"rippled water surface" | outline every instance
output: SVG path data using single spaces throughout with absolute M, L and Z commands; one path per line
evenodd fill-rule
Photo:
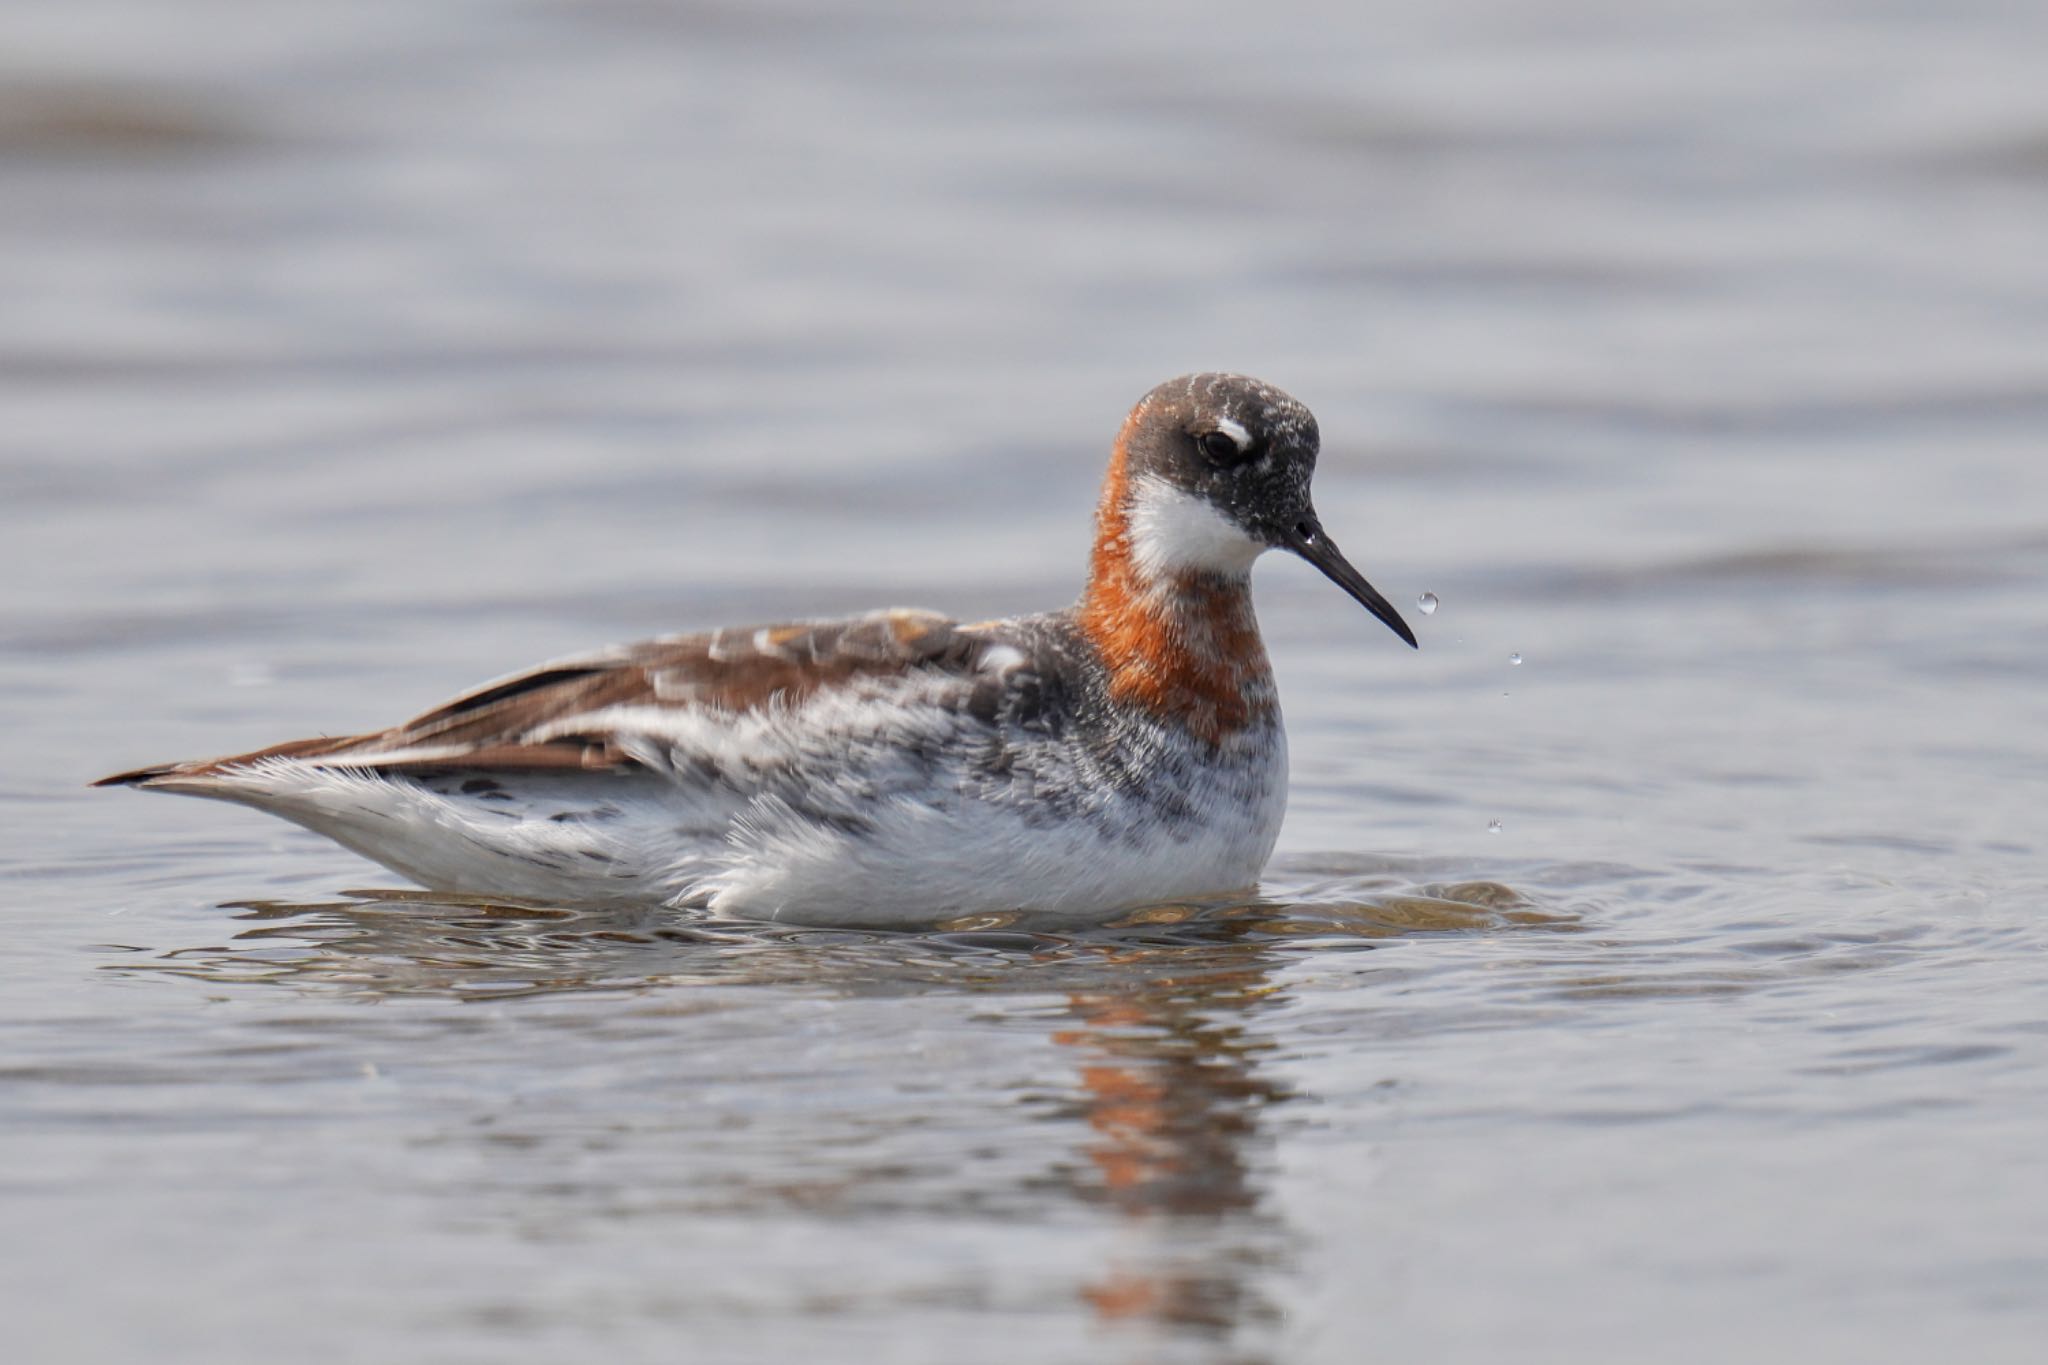
M 1037 5 L 1008 15 L 931 4 L 86 2 L 0 10 L 0 892 L 0 1312 L 10 1361 L 2039 1360 L 2048 1338 L 2048 474 L 2048 23 L 2037 5 Z M 1263 565 L 1258 594 L 1290 721 L 1296 789 L 1281 854 L 1257 901 L 1160 906 L 1092 930 L 984 916 L 918 935 L 812 930 L 430 898 L 307 834 L 243 811 L 82 786 L 114 768 L 374 725 L 534 659 L 667 630 L 909 602 L 980 617 L 1071 597 L 1109 436 L 1154 381 L 1200 366 L 1249 370 L 1296 392 L 1322 419 L 1324 521 L 1418 627 L 1412 655 L 1302 564 Z

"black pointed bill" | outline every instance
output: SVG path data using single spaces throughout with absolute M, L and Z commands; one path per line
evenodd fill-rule
M 1313 565 L 1386 625 L 1412 647 L 1419 647 L 1416 637 L 1397 611 L 1348 561 L 1314 518 L 1309 517 L 1282 534 L 1285 546 Z

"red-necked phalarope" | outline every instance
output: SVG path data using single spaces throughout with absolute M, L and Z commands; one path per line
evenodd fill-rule
M 721 629 L 567 658 L 480 688 L 391 729 L 121 773 L 101 782 L 236 801 L 294 821 L 433 889 L 546 900 L 655 901 L 796 922 L 921 924 L 974 911 L 1033 909 L 1077 915 L 1253 886 L 1275 843 L 1286 801 L 1286 748 L 1270 666 L 1251 610 L 1249 569 L 1269 547 L 1305 557 L 1410 644 L 1414 634 L 1324 534 L 1309 497 L 1320 436 L 1310 411 L 1280 390 L 1243 376 L 1204 373 L 1163 383 L 1137 403 L 1117 437 L 1100 503 L 1088 585 L 1077 605 L 1052 613 L 970 624 L 904 608 L 838 621 Z

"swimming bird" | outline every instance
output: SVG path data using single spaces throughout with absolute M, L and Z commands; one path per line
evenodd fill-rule
M 1076 916 L 1253 887 L 1277 840 L 1287 797 L 1287 752 L 1272 671 L 1252 612 L 1250 569 L 1269 548 L 1301 555 L 1413 647 L 1414 633 L 1325 533 L 1310 499 L 1320 434 L 1311 412 L 1292 397 L 1251 377 L 1209 372 L 1164 382 L 1136 403 L 1116 437 L 1098 508 L 1089 575 L 1079 602 L 1055 612 L 964 624 L 927 610 L 893 609 L 847 619 L 719 629 L 571 656 L 485 685 L 387 730 L 287 742 L 257 752 L 135 769 L 97 782 L 227 800 L 287 818 L 434 890 L 578 903 L 658 902 L 760 920 L 917 926 L 976 912 L 1021 909 Z

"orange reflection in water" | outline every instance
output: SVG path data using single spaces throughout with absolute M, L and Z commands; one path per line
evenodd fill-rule
M 1145 975 L 1163 961 L 1158 950 L 1123 951 L 1135 978 L 1129 993 L 1076 993 L 1068 998 L 1077 1023 L 1052 1035 L 1056 1043 L 1078 1050 L 1079 1113 L 1092 1133 L 1072 1178 L 1080 1197 L 1109 1204 L 1124 1217 L 1132 1238 L 1079 1292 L 1100 1323 L 1222 1335 L 1249 1323 L 1274 1321 L 1278 1314 L 1255 1288 L 1256 1277 L 1279 1256 L 1285 1232 L 1266 1205 L 1259 1164 L 1271 1142 L 1262 1125 L 1265 1108 L 1290 1097 L 1285 1088 L 1259 1074 L 1258 1057 L 1270 1047 L 1249 1025 L 1252 1012 L 1278 998 L 1262 959 L 1242 956 L 1184 973 Z

